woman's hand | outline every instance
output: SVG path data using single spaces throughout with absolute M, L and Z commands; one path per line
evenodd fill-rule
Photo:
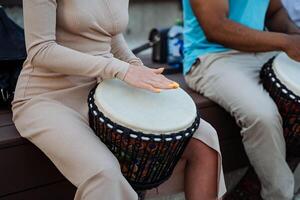
M 154 92 L 158 93 L 163 89 L 175 89 L 179 87 L 179 84 L 166 78 L 162 73 L 164 69 L 163 68 L 155 69 L 151 69 L 147 67 L 143 66 L 130 65 L 129 69 L 128 70 L 124 79 L 124 81 L 130 85 L 135 87 L 145 89 Z

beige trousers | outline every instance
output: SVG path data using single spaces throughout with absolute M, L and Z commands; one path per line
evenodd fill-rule
M 192 67 L 191 71 L 185 77 L 187 82 L 190 87 L 216 102 L 226 109 L 230 114 L 234 116 L 238 125 L 242 128 L 241 132 L 245 149 L 251 162 L 261 180 L 262 186 L 261 196 L 266 200 L 292 200 L 294 191 L 294 178 L 292 173 L 285 160 L 286 152 L 283 134 L 281 118 L 276 105 L 265 90 L 260 82 L 259 75 L 262 65 L 277 53 L 244 53 L 236 51 L 231 51 L 223 53 L 210 54 L 199 58 L 200 62 Z
M 137 200 L 138 198 L 136 193 L 121 173 L 119 163 L 115 157 L 93 132 L 88 123 L 88 109 L 87 100 L 88 92 L 95 86 L 95 82 L 91 82 L 78 84 L 76 87 L 58 90 L 40 95 L 28 100 L 15 100 L 13 103 L 14 122 L 21 135 L 29 140 L 45 153 L 65 177 L 78 188 L 75 196 L 75 200 Z M 218 139 L 216 132 L 212 126 L 206 122 L 202 120 L 199 128 L 193 136 L 200 140 L 218 152 L 219 156 L 219 192 L 218 196 L 220 197 L 226 192 L 221 162 L 221 157 Z

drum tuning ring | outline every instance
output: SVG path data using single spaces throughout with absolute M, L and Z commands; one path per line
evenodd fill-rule
M 276 83 L 276 86 L 279 88 L 281 88 L 281 85 L 278 83 Z
M 113 129 L 113 125 L 112 125 L 108 123 L 108 125 L 107 123 L 108 128 Z
M 293 95 L 291 94 L 288 96 L 294 100 L 297 98 Z
M 135 138 L 139 137 L 138 136 L 134 134 L 130 134 L 130 137 Z
M 119 129 L 116 130 L 116 131 L 121 134 L 123 133 L 123 131 Z
M 282 89 L 282 92 L 286 94 L 289 92 L 285 89 Z
M 98 114 L 94 109 L 93 113 L 96 117 Z
M 151 139 L 148 137 L 142 136 L 141 139 L 144 140 L 149 141 Z
M 175 139 L 179 140 L 183 137 L 180 135 L 175 137 L 177 138 Z

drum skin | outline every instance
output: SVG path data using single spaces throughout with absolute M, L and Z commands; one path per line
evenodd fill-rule
M 114 79 L 106 80 L 100 83 L 95 92 L 94 99 L 99 110 L 109 119 L 123 126 L 133 130 L 151 134 L 164 134 L 177 132 L 191 126 L 196 117 L 197 111 L 196 105 L 192 99 L 185 91 L 180 88 L 173 90 L 165 90 L 159 93 L 155 93 L 145 90 L 132 87 L 120 80 Z
M 123 175 L 136 191 L 148 190 L 158 186 L 170 177 L 186 146 L 198 127 L 200 122 L 199 113 L 191 126 L 184 130 L 175 133 L 165 134 L 145 134 L 139 131 L 135 131 L 125 127 L 112 121 L 99 110 L 95 102 L 94 95 L 97 87 L 90 92 L 88 99 L 89 111 L 89 122 L 91 127 L 95 132 L 95 133 L 116 157 L 119 161 Z
M 274 71 L 274 67 L 273 65 L 275 57 L 267 62 L 263 67 L 261 73 L 261 78 L 263 85 L 273 99 L 277 105 L 283 120 L 283 127 L 285 139 L 286 140 L 287 152 L 290 155 L 300 156 L 300 97 L 298 96 L 285 85 L 283 83 L 276 75 Z M 299 70 L 300 73 L 300 67 Z

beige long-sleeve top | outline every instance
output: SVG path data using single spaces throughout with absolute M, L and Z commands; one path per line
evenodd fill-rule
M 64 88 L 73 85 L 69 83 L 72 77 L 107 78 L 111 78 L 116 77 L 123 80 L 130 64 L 142 64 L 140 60 L 131 52 L 126 43 L 122 34 L 126 28 L 128 21 L 128 0 L 91 0 L 87 1 L 77 0 L 23 0 L 24 12 L 24 20 L 26 43 L 28 56 L 25 62 L 19 79 L 15 98 L 29 98 L 35 95 L 60 88 Z

